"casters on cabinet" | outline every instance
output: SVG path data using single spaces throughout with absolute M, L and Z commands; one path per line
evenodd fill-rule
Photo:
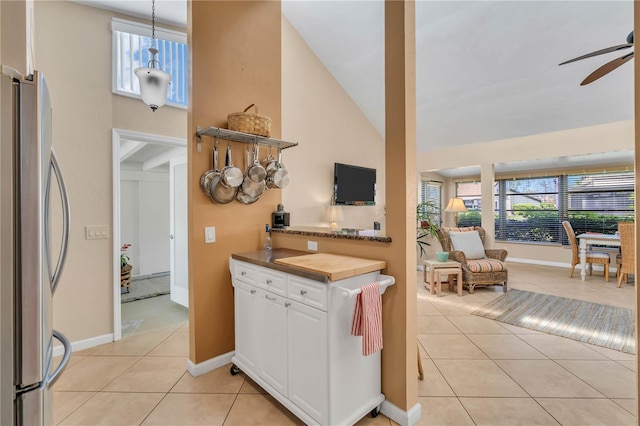
M 371 417 L 373 418 L 377 417 L 380 412 L 380 406 L 373 408 L 370 413 Z
M 233 377 L 234 376 L 240 373 L 241 371 L 235 364 L 232 364 L 231 368 L 230 366 L 230 373 Z

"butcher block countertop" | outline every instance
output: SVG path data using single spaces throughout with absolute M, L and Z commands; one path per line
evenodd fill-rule
M 335 281 L 366 273 L 386 269 L 385 261 L 322 253 L 310 253 L 296 250 L 284 249 L 274 249 L 270 252 L 258 251 L 231 254 L 233 259 L 243 261 L 322 282 Z
M 316 253 L 301 256 L 289 257 L 276 259 L 275 263 L 286 265 L 311 272 L 327 275 L 330 281 L 335 281 L 366 273 L 384 269 L 386 268 L 386 261 L 367 259 L 324 253 Z

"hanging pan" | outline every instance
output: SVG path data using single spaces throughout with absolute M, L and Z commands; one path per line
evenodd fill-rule
M 237 188 L 242 184 L 244 177 L 242 170 L 239 168 L 234 166 L 232 162 L 231 150 L 231 146 L 227 145 L 226 165 L 221 172 L 221 181 L 223 185 L 229 188 Z
M 281 161 L 281 156 L 282 152 L 280 148 L 278 151 L 278 159 L 276 162 L 274 167 L 267 171 L 267 179 L 266 177 L 267 188 L 272 189 L 282 189 L 286 187 L 289 183 L 289 178 L 288 171 L 284 167 Z
M 236 196 L 238 191 L 238 187 L 229 187 L 224 184 L 221 172 L 212 179 L 210 186 L 210 190 L 211 198 L 216 202 L 221 204 L 225 204 L 229 203 L 234 200 Z M 227 168 L 231 162 L 230 155 L 232 155 L 228 146 L 226 157 L 226 164 L 225 168 Z M 217 161 L 214 166 L 217 171 Z
M 258 183 L 265 180 L 267 172 L 258 159 L 259 151 L 259 145 L 255 143 L 253 153 L 253 160 L 254 158 L 253 164 L 248 165 L 247 173 L 247 177 L 252 181 Z
M 249 169 L 255 165 L 255 158 L 253 164 L 251 163 L 250 152 L 248 148 L 247 148 L 245 156 L 245 164 L 249 165 L 246 176 L 245 176 L 242 184 L 238 191 L 237 200 L 244 204 L 251 204 L 257 201 L 260 197 L 266 186 L 265 181 L 255 182 L 249 178 Z
M 204 172 L 200 180 L 200 185 L 202 190 L 209 198 L 213 200 L 210 189 L 212 181 L 215 177 L 219 175 L 219 171 L 217 169 L 218 156 L 217 145 L 217 139 L 215 145 L 213 149 L 212 160 L 212 168 Z

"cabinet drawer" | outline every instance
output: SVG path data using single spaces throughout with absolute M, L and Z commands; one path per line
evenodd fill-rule
M 249 266 L 249 264 L 242 262 L 234 262 L 234 274 L 233 278 L 244 282 L 250 284 L 256 284 L 258 272 L 254 267 Z
M 291 299 L 315 308 L 326 311 L 327 309 L 328 288 L 326 284 L 291 275 L 289 276 L 288 291 L 288 297 Z
M 283 296 L 286 296 L 287 292 L 287 283 L 286 274 L 264 268 L 260 268 L 258 275 L 258 285 L 264 289 Z

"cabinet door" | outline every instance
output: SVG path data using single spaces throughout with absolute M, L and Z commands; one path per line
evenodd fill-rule
M 285 298 L 259 289 L 258 319 L 256 328 L 259 332 L 259 337 L 260 376 L 281 394 L 287 396 L 287 385 L 288 381 L 287 372 L 287 311 L 290 303 Z
M 328 368 L 327 327 L 327 313 L 296 302 L 292 302 L 288 312 L 289 368 L 289 399 L 317 421 L 322 424 L 328 424 L 328 387 L 329 373 Z
M 258 335 L 256 327 L 258 322 L 258 290 L 254 287 L 241 282 L 234 282 L 235 314 L 235 356 L 244 364 L 243 368 L 247 368 L 257 372 L 258 370 L 256 366 L 259 359 L 258 348 Z

